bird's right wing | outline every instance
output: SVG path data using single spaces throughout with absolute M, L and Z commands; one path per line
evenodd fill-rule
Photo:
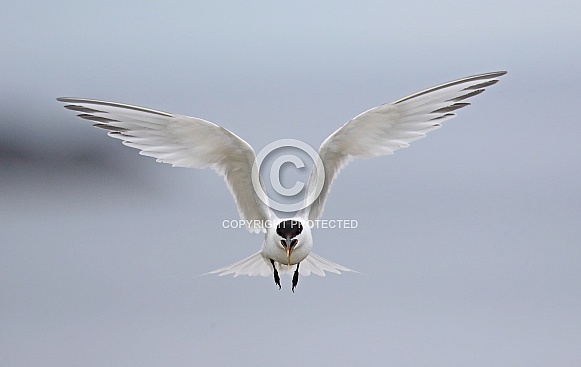
M 324 169 L 324 177 L 313 168 L 307 189 L 309 194 L 316 191 L 315 187 L 322 187 L 320 193 L 313 203 L 302 212 L 305 217 L 308 212 L 308 220 L 316 220 L 321 216 L 331 185 L 339 172 L 343 168 L 352 160 L 358 158 L 368 158 L 391 154 L 398 149 L 408 147 L 410 142 L 425 137 L 427 133 L 440 127 L 443 122 L 455 116 L 454 111 L 471 104 L 464 101 L 481 93 L 484 89 L 496 83 L 498 78 L 507 72 L 499 71 L 467 77 L 430 88 L 389 103 L 375 107 L 358 115 L 337 130 L 324 141 L 319 150 Z M 325 179 L 321 186 L 321 179 Z
M 268 209 L 253 188 L 252 179 L 252 168 L 255 161 L 255 153 L 249 144 L 228 130 L 205 120 L 197 118 L 173 114 L 135 106 L 96 100 L 76 98 L 58 98 L 58 101 L 68 103 L 65 108 L 79 112 L 78 117 L 95 122 L 94 126 L 110 131 L 108 135 L 114 138 L 121 139 L 125 145 L 139 149 L 141 155 L 157 158 L 158 162 L 168 163 L 177 167 L 200 168 L 211 168 L 224 178 L 235 200 L 241 218 L 247 222 L 247 228 L 252 232 L 265 232 L 264 226 L 270 214 Z

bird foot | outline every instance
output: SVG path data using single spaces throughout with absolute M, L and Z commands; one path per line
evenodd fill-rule
M 298 263 L 295 271 L 293 275 L 292 284 L 292 289 L 293 293 L 298 283 L 299 273 L 299 267 L 300 263 Z
M 279 286 L 279 290 L 281 289 L 280 278 L 274 262 L 274 260 L 270 259 L 272 260 L 270 260 L 273 267 L 274 273 L 274 280 L 275 284 Z

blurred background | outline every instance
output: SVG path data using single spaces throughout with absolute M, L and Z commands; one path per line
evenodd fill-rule
M 578 366 L 581 361 L 581 248 L 581 177 L 579 105 L 581 78 L 581 4 L 575 1 L 427 2 L 267 1 L 127 1 L 71 2 L 3 1 L 0 14 L 0 339 L 0 366 L 266 366 L 360 365 L 425 366 Z M 294 295 L 287 276 L 280 292 L 270 278 L 198 276 L 257 252 L 263 237 L 221 226 L 224 219 L 237 219 L 237 210 L 223 180 L 212 171 L 171 168 L 126 147 L 68 111 L 54 99 L 60 96 L 86 97 L 121 102 L 204 118 L 230 129 L 258 150 L 277 139 L 294 137 L 316 147 L 339 126 L 366 109 L 446 81 L 498 69 L 510 72 L 439 130 L 388 157 L 354 162 L 335 181 L 323 218 L 358 220 L 358 229 L 315 230 L 315 253 L 362 273 L 302 278 Z

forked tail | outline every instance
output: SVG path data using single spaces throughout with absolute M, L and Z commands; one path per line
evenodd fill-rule
M 203 275 L 212 274 L 217 274 L 221 276 L 232 274 L 236 277 L 240 275 L 258 276 L 259 275 L 265 277 L 273 275 L 273 268 L 270 260 L 262 255 L 263 254 L 259 252 L 235 263 L 207 273 Z M 355 271 L 325 259 L 311 252 L 300 264 L 299 273 L 302 276 L 307 276 L 312 273 L 321 276 L 325 276 L 325 271 L 340 274 L 343 272 L 357 272 Z M 292 275 L 296 268 L 296 264 L 290 267 L 276 263 L 277 271 L 281 274 L 287 274 Z

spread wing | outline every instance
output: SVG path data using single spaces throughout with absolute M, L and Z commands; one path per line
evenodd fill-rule
M 305 209 L 310 220 L 317 220 L 321 215 L 332 183 L 341 169 L 345 167 L 350 161 L 356 158 L 369 158 L 391 154 L 398 149 L 408 147 L 410 142 L 425 137 L 427 133 L 440 127 L 443 122 L 456 116 L 453 111 L 470 105 L 466 100 L 481 93 L 488 87 L 498 82 L 497 78 L 505 74 L 505 70 L 467 77 L 430 88 L 389 103 L 378 106 L 360 114 L 345 124 L 326 139 L 320 147 L 319 152 L 325 171 L 324 181 L 320 195 L 310 206 Z M 317 175 L 313 169 L 308 187 L 309 193 L 316 188 Z
M 160 111 L 122 104 L 88 99 L 72 98 L 57 98 L 58 101 L 69 103 L 63 107 L 81 113 L 77 116 L 94 122 L 94 126 L 107 130 L 109 136 L 122 140 L 123 144 L 140 150 L 140 154 L 156 158 L 158 162 L 169 163 L 176 167 L 199 168 L 211 168 L 224 178 L 235 200 L 241 218 L 248 221 L 256 221 L 247 226 L 251 232 L 265 231 L 261 224 L 269 217 L 269 211 L 254 191 L 251 177 L 252 167 L 255 161 L 255 153 L 249 144 L 231 132 L 224 128 L 202 119 L 172 114 Z

